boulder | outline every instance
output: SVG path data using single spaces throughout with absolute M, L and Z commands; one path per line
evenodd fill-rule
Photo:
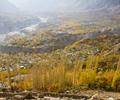
M 0 98 L 0 100 L 8 100 L 5 98 Z
M 94 95 L 88 100 L 100 100 L 100 98 L 98 94 L 98 93 Z
M 20 100 L 24 98 L 22 95 L 15 95 L 14 97 L 15 99 Z
M 29 93 L 25 95 L 23 99 L 29 99 L 27 100 L 35 99 L 32 95 L 32 93 Z
M 110 97 L 106 100 L 116 100 L 114 98 Z

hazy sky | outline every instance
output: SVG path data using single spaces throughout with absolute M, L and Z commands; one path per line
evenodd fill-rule
M 24 6 L 25 4 L 26 3 L 31 0 L 8 0 L 10 1 L 16 5 L 20 7 Z
M 47 11 L 72 11 L 73 9 L 73 12 L 75 8 L 75 10 L 79 10 L 83 8 L 83 10 L 87 3 L 88 4 L 89 4 L 97 0 L 8 0 L 10 1 L 16 5 L 16 6 L 22 10 L 31 11 L 29 12 L 33 11 L 31 12 L 44 11 L 42 12 Z
M 10 1 L 16 5 L 16 6 L 22 10 L 35 11 L 39 11 L 37 10 L 42 11 L 44 11 L 52 9 L 57 9 L 53 7 L 57 7 L 54 5 L 56 0 L 8 0 Z
M 42 11 L 54 11 L 60 9 L 58 10 L 63 10 L 67 8 L 68 6 L 69 5 L 73 2 L 77 0 L 8 0 L 10 1 L 16 5 L 16 6 L 22 10 L 35 11 L 39 11 L 37 10 Z M 81 1 L 83 0 L 79 0 Z

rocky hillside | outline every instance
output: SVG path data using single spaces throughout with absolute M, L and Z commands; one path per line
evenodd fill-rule
M 23 16 L 19 15 L 21 16 L 17 15 L 15 15 L 9 14 L 11 15 L 7 14 L 0 14 L 0 34 L 3 34 L 8 33 L 14 31 L 18 31 L 18 30 L 29 26 L 35 24 L 39 23 L 40 20 L 38 18 L 26 16 L 22 15 Z
M 106 9 L 116 6 L 120 6 L 120 0 L 88 0 L 80 1 L 82 0 L 77 0 L 78 4 L 77 6 L 80 7 L 82 5 L 87 9 L 93 9 L 91 10 L 96 9 Z
M 20 11 L 16 6 L 9 1 L 7 0 L 0 0 L 0 34 L 3 34 L 8 33 L 14 31 L 18 31 L 18 30 L 29 26 L 34 24 L 39 23 L 39 19 L 35 17 L 29 15 L 29 16 L 22 13 Z
M 119 39 L 119 29 L 116 29 L 112 30 L 107 30 L 99 32 L 82 34 L 71 34 L 67 32 L 63 32 L 48 30 L 40 32 L 37 29 L 37 32 L 30 33 L 25 35 L 13 35 L 6 38 L 6 45 L 2 46 L 0 50 L 2 52 L 9 52 L 13 53 L 24 52 L 30 52 L 45 53 L 53 51 L 60 49 L 62 49 L 66 48 L 65 50 L 68 52 L 74 53 L 75 52 L 80 51 L 79 54 L 81 51 L 81 54 L 84 53 L 84 55 L 95 54 L 100 53 L 104 51 L 108 51 L 112 50 L 112 46 L 116 45 L 120 42 Z M 104 43 L 104 49 L 102 46 Z M 96 47 L 93 45 L 97 45 Z M 109 45 L 106 44 L 110 43 L 109 44 Z

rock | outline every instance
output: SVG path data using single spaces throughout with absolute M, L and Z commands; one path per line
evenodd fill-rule
M 42 98 L 38 98 L 35 100 L 45 100 Z
M 30 91 L 25 90 L 24 93 L 28 93 Z
M 44 100 L 62 100 L 60 98 L 56 98 L 50 97 L 44 97 Z
M 66 97 L 60 100 L 73 100 Z
M 42 100 L 50 100 L 50 97 L 44 97 L 44 99 Z
M 0 100 L 8 100 L 5 98 L 0 98 Z
M 44 98 L 44 94 L 38 94 L 36 95 L 40 98 Z
M 115 100 L 115 99 L 111 97 L 106 100 Z
M 27 100 L 36 99 L 31 95 L 33 94 L 29 93 L 22 99 L 29 99 Z
M 71 92 L 70 91 L 66 91 L 67 94 Z
M 18 99 L 22 99 L 25 98 L 21 95 L 15 95 L 15 99 L 20 100 Z
M 100 100 L 100 98 L 98 94 L 98 93 L 94 95 L 88 100 Z

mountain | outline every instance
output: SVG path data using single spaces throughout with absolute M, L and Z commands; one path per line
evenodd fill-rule
M 5 15 L 0 15 L 0 34 L 5 34 L 10 32 L 17 31 L 23 28 L 36 24 L 40 22 L 39 18 L 34 17 L 30 16 L 20 15 L 15 15 L 3 14 Z
M 83 4 L 83 3 L 81 4 L 87 6 L 86 7 L 86 9 L 106 9 L 117 6 L 120 6 L 120 0 L 84 0 L 85 3 Z M 79 2 L 79 1 L 78 0 L 78 2 Z M 87 3 L 86 4 L 86 2 L 87 2 Z M 79 6 L 80 6 L 80 5 L 79 4 Z
M 8 0 L 0 0 L 0 34 L 4 34 L 14 31 L 18 31 L 18 30 L 32 25 L 35 24 L 39 23 L 39 18 L 34 17 L 26 14 L 24 14 L 18 9 L 20 8 L 18 8 L 12 3 Z
M 0 0 L 0 12 L 5 13 L 14 13 L 18 11 L 18 8 L 10 2 L 7 0 Z

